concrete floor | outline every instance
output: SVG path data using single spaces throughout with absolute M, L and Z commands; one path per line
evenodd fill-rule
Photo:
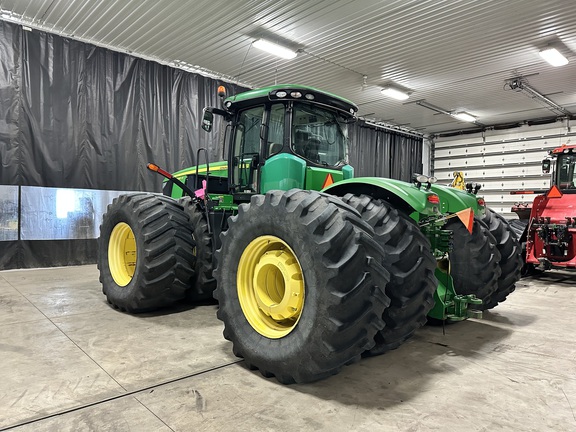
M 398 350 L 345 368 L 339 375 L 314 384 L 285 386 L 246 369 L 231 352 L 231 344 L 222 338 L 222 325 L 216 318 L 216 305 L 176 307 L 159 314 L 132 316 L 115 311 L 105 303 L 95 266 L 0 272 L 0 430 L 29 431 L 342 431 L 576 431 L 576 273 L 550 272 L 540 277 L 522 280 L 510 299 L 480 320 L 469 320 L 446 328 L 426 327 Z

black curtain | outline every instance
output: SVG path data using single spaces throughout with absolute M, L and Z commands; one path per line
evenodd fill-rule
M 0 185 L 59 187 L 76 189 L 161 191 L 162 178 L 146 170 L 146 163 L 153 162 L 172 172 L 196 164 L 196 150 L 201 147 L 208 147 L 211 160 L 221 159 L 218 117 L 214 133 L 206 133 L 198 127 L 204 106 L 220 106 L 216 87 L 224 85 L 230 95 L 247 89 L 195 74 L 44 32 L 23 30 L 21 26 L 0 21 Z M 48 266 L 89 263 L 95 261 L 96 239 L 81 240 L 0 241 L 0 269 L 9 268 Z
M 0 185 L 56 187 L 60 188 L 160 192 L 162 179 L 146 169 L 146 162 L 153 162 L 172 172 L 196 164 L 196 152 L 201 147 L 209 148 L 210 161 L 221 160 L 221 125 L 216 115 L 215 133 L 206 133 L 198 127 L 204 106 L 218 106 L 217 87 L 224 84 L 229 94 L 241 92 L 244 88 L 102 48 L 39 31 L 24 31 L 21 26 L 0 21 Z M 422 140 L 372 127 L 360 122 L 352 127 L 350 160 L 358 176 L 385 176 L 409 181 L 412 172 L 421 170 Z M 96 239 L 79 240 L 20 240 L 0 241 L 0 269 L 94 263 L 97 249 Z
M 3 66 L 0 75 L 1 102 L 5 124 L 0 126 L 0 156 L 3 168 L 0 174 L 0 184 L 99 189 L 160 191 L 161 179 L 147 171 L 145 163 L 153 161 L 171 171 L 196 164 L 196 149 L 206 146 L 214 158 L 220 153 L 218 133 L 206 134 L 198 128 L 204 106 L 218 106 L 217 87 L 225 84 L 229 93 L 245 90 L 213 79 L 47 33 L 22 31 L 20 26 L 0 21 L 0 60 Z
M 423 138 L 372 126 L 367 124 L 363 121 L 358 121 L 350 130 L 351 145 L 350 152 L 350 164 L 355 167 L 355 177 L 367 176 L 386 177 L 410 182 L 413 172 L 422 173 L 422 160 Z

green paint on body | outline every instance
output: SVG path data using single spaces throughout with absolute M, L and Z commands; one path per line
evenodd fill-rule
M 306 172 L 306 162 L 302 159 L 288 153 L 281 153 L 268 159 L 262 167 L 260 181 L 261 187 L 260 192 L 265 193 L 271 190 L 289 190 L 295 188 L 304 188 Z
M 434 184 L 431 188 L 432 191 L 439 195 L 440 201 L 440 211 L 443 213 L 454 213 L 471 207 L 476 216 L 482 216 L 485 212 L 485 207 L 479 205 L 477 201 L 478 196 L 462 190 L 442 185 Z
M 470 309 L 469 306 L 474 305 L 481 305 L 483 301 L 472 295 L 458 295 L 455 291 L 452 278 L 450 274 L 438 268 L 435 271 L 435 275 L 439 282 L 439 284 L 434 294 L 434 306 L 428 314 L 428 317 L 444 321 L 461 321 L 470 318 L 482 318 L 482 311 Z
M 309 91 L 310 92 L 323 94 L 335 99 L 339 100 L 345 103 L 357 107 L 354 103 L 346 99 L 334 94 L 308 86 L 293 84 L 280 84 L 252 90 L 228 97 L 225 101 L 235 102 L 242 102 L 265 97 L 268 97 L 269 93 L 276 90 L 287 90 L 291 89 L 303 92 Z
M 417 187 L 416 185 L 397 180 L 377 177 L 357 177 L 359 178 L 346 179 L 332 185 L 322 190 L 323 192 L 332 193 L 336 195 L 342 196 L 349 192 L 358 195 L 363 193 L 392 203 L 406 209 L 410 208 L 409 214 L 415 212 L 424 215 L 439 215 L 438 205 L 430 202 L 429 197 L 435 195 L 435 193 L 426 189 Z
M 306 167 L 306 174 L 305 189 L 318 191 L 322 190 L 324 186 L 329 179 L 330 174 L 332 177 L 332 181 L 335 183 L 342 181 L 344 177 L 342 171 L 330 169 L 314 167 Z

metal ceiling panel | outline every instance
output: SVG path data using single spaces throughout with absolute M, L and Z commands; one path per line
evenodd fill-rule
M 0 18 L 173 65 L 253 86 L 262 86 L 278 82 L 295 82 L 315 86 L 341 95 L 359 104 L 361 113 L 374 120 L 399 125 L 427 134 L 475 127 L 412 103 L 422 99 L 447 111 L 464 110 L 478 116 L 478 121 L 487 126 L 556 116 L 547 106 L 523 93 L 504 89 L 504 81 L 515 76 L 526 76 L 530 85 L 572 113 L 576 113 L 576 8 L 571 0 L 469 0 L 465 1 L 443 0 L 325 0 L 315 1 L 297 0 L 251 1 L 198 0 L 192 1 L 114 0 L 2 0 Z M 282 60 L 257 50 L 251 44 L 258 36 L 266 36 L 302 49 L 294 60 Z M 538 51 L 549 42 L 557 42 L 572 63 L 555 69 L 539 57 Z M 378 90 L 390 80 L 413 91 L 407 104 L 387 99 Z

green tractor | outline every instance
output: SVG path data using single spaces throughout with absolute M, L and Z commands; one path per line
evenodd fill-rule
M 233 343 L 233 352 L 265 376 L 275 376 L 281 383 L 310 382 L 329 376 L 363 356 L 381 354 L 399 346 L 428 320 L 455 321 L 481 315 L 482 303 L 497 293 L 501 269 L 498 242 L 481 219 L 486 217 L 483 200 L 470 191 L 456 191 L 432 183 L 435 179 L 420 175 L 411 183 L 382 178 L 354 178 L 354 170 L 348 163 L 348 125 L 354 121 L 357 108 L 351 101 L 317 89 L 298 85 L 276 85 L 227 97 L 221 89 L 222 108 L 205 108 L 201 127 L 210 133 L 216 114 L 226 122 L 225 138 L 228 160 L 210 163 L 205 149 L 198 150 L 197 159 L 206 154 L 206 163 L 171 174 L 150 163 L 149 168 L 166 177 L 162 195 L 143 193 L 123 194 L 109 206 L 102 222 L 98 261 L 104 293 L 112 306 L 131 313 L 147 312 L 186 298 L 200 300 L 215 297 L 219 303 L 218 318 L 224 322 L 224 337 Z M 455 215 L 471 207 L 476 215 L 471 236 Z

